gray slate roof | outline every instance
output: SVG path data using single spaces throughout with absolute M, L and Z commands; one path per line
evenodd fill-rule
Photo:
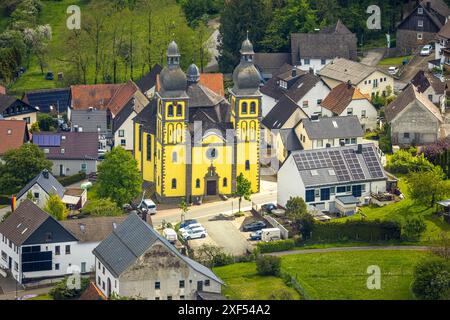
M 262 121 L 262 124 L 268 129 L 281 129 L 293 114 L 298 110 L 304 113 L 304 112 L 291 98 L 284 94 L 277 103 L 266 116 Z M 304 117 L 307 117 L 306 113 Z
M 83 127 L 83 132 L 98 132 L 98 126 L 100 126 L 100 133 L 107 133 L 107 110 L 71 110 L 71 126 L 73 131 L 76 124 L 80 127 Z
M 126 220 L 122 223 L 103 241 L 94 249 L 93 253 L 107 268 L 117 278 L 132 265 L 153 245 L 157 242 L 161 243 L 176 256 L 192 268 L 215 281 L 223 284 L 222 280 L 219 278 L 208 268 L 179 253 L 173 245 L 171 244 L 150 226 L 135 214 L 130 214 Z
M 280 129 L 280 136 L 283 143 L 284 147 L 288 152 L 296 150 L 303 150 L 303 147 L 296 134 L 294 128 L 287 128 L 285 129 Z
M 29 191 L 31 187 L 37 183 L 47 194 L 56 194 L 62 199 L 66 190 L 60 183 L 51 173 L 46 170 L 44 170 L 34 178 L 17 194 L 17 198 L 21 197 Z M 48 178 L 44 177 L 46 173 Z
M 321 139 L 344 138 L 348 138 L 361 137 L 365 134 L 360 123 L 357 116 L 346 116 L 344 117 L 322 117 L 317 120 L 303 119 L 302 122 L 308 135 L 310 139 Z
M 291 61 L 296 64 L 301 59 L 332 59 L 339 57 L 356 60 L 357 56 L 357 39 L 355 34 L 354 34 L 339 20 L 336 24 L 325 28 L 319 32 L 311 33 L 295 33 L 291 34 L 291 50 L 292 54 Z
M 291 62 L 291 57 L 290 53 L 255 53 L 254 58 L 254 64 L 265 77 L 273 77 L 282 66 Z

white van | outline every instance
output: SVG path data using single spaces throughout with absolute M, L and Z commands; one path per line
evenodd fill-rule
M 157 211 L 156 208 L 156 204 L 150 199 L 144 199 L 139 207 L 140 209 L 148 214 L 154 215 Z
M 281 232 L 279 228 L 268 228 L 266 229 L 262 229 L 261 238 L 261 240 L 265 242 L 276 241 L 281 239 Z
M 172 243 L 173 243 L 177 242 L 178 238 L 177 237 L 177 233 L 174 229 L 168 228 L 167 228 L 163 230 L 163 235 L 165 239 Z

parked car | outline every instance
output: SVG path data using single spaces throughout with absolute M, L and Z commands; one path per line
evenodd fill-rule
M 205 238 L 207 235 L 206 229 L 205 229 L 202 227 L 195 227 L 197 228 L 187 229 L 183 232 L 182 231 L 182 236 L 184 240 L 189 240 L 201 238 Z
M 432 52 L 433 48 L 430 44 L 426 45 L 421 49 L 420 54 L 422 56 L 429 56 Z
M 243 231 L 246 232 L 253 231 L 257 231 L 265 228 L 266 226 L 266 224 L 262 221 L 257 221 L 255 222 L 249 223 L 243 226 Z
M 399 69 L 399 68 L 395 66 L 392 66 L 388 68 L 388 73 L 392 75 L 396 75 L 398 73 Z
M 261 240 L 262 234 L 262 230 L 257 230 L 259 231 L 253 232 L 250 234 L 250 240 L 253 241 L 257 241 Z
M 167 240 L 172 243 L 176 243 L 178 239 L 176 231 L 170 228 L 167 228 L 163 230 L 163 234 L 166 240 Z
M 203 228 L 203 226 L 199 223 L 192 223 L 184 227 L 179 229 L 179 232 L 183 233 L 185 231 L 191 229 L 199 228 Z
M 186 220 L 182 223 L 180 225 L 180 229 L 181 229 L 185 228 L 191 224 L 199 223 L 196 221 L 198 220 L 193 219 L 190 219 Z
M 54 73 L 52 71 L 48 71 L 45 76 L 45 80 L 54 80 Z
M 262 229 L 261 232 L 261 240 L 265 242 L 276 241 L 281 239 L 281 232 L 279 228 L 269 228 L 267 229 Z
M 273 210 L 277 209 L 277 206 L 276 205 L 272 203 L 267 203 L 269 204 L 265 204 L 261 206 L 261 208 L 264 212 L 268 213 L 272 213 L 272 209 Z
M 156 204 L 150 199 L 147 199 L 143 200 L 139 207 L 143 212 L 153 215 L 156 214 Z

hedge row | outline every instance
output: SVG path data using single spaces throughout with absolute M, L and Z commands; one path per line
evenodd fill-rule
M 347 221 L 344 223 L 335 222 L 315 223 L 311 237 L 312 240 L 320 241 L 324 240 L 329 241 L 343 241 L 348 240 L 375 241 L 398 240 L 401 238 L 401 227 L 400 223 L 393 221 L 386 221 L 374 220 L 372 221 Z
M 266 253 L 283 251 L 287 251 L 293 249 L 295 246 L 295 241 L 291 239 L 287 239 L 289 240 L 282 240 L 270 242 L 260 242 L 256 245 L 260 253 Z
M 5 195 L 0 195 L 0 205 L 10 205 L 11 203 L 10 197 Z
M 71 176 L 59 177 L 56 179 L 64 186 L 68 186 L 75 183 L 82 181 L 82 180 L 86 179 L 86 173 L 82 172 L 76 174 Z

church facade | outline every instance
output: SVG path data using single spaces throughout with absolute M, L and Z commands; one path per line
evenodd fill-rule
M 193 63 L 184 74 L 180 66 L 180 56 L 177 44 L 171 41 L 167 50 L 167 66 L 161 71 L 154 99 L 134 120 L 134 156 L 142 173 L 144 181 L 154 184 L 159 202 L 178 202 L 183 198 L 190 202 L 203 197 L 234 194 L 236 187 L 236 178 L 241 174 L 251 182 L 252 192 L 260 192 L 260 163 L 259 159 L 260 149 L 261 97 L 259 90 L 260 79 L 259 74 L 253 63 L 254 50 L 251 43 L 248 39 L 243 42 L 241 49 L 241 61 L 234 71 L 233 76 L 234 85 L 230 90 L 230 101 L 199 83 L 200 75 L 199 69 Z

